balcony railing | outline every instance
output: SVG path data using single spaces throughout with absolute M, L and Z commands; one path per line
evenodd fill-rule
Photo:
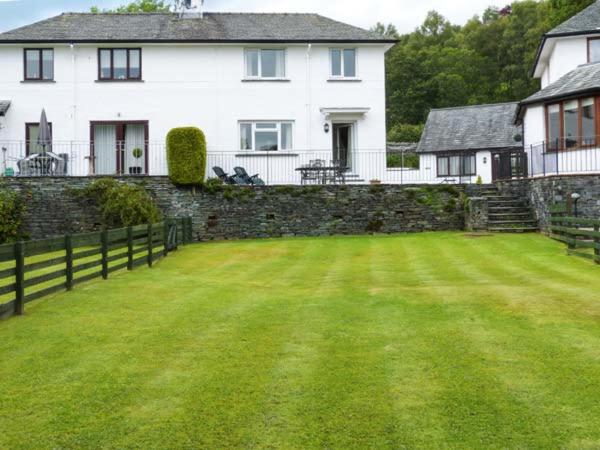
M 532 145 L 527 149 L 529 156 L 530 174 L 533 176 L 541 176 L 567 174 L 592 173 L 600 173 L 600 136 L 572 137 L 542 142 Z

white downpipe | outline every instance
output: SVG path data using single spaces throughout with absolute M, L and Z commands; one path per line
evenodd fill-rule
M 311 115 L 312 106 L 311 91 L 311 56 L 312 44 L 308 42 L 306 57 L 307 61 L 306 94 L 306 122 L 307 120 L 306 129 L 306 142 L 308 151 L 312 150 Z
M 72 64 L 72 124 L 73 128 L 72 137 L 73 141 L 77 141 L 76 113 L 77 106 L 76 87 L 76 67 L 75 46 L 72 42 L 70 45 Z

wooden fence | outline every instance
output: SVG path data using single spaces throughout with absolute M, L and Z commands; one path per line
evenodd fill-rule
M 192 242 L 192 222 L 190 217 L 183 218 L 171 218 L 159 223 L 81 234 L 68 234 L 62 237 L 0 245 L 0 318 L 23 314 L 25 304 L 56 292 L 73 289 L 75 285 L 100 277 L 106 280 L 111 272 L 124 269 L 132 270 L 136 267 L 147 264 L 150 268 L 156 260 L 177 249 L 178 245 Z
M 598 264 L 600 264 L 600 219 L 595 219 L 583 218 L 566 216 L 564 211 L 556 209 L 552 212 L 550 232 L 552 238 L 567 244 L 569 254 L 583 257 L 594 260 Z

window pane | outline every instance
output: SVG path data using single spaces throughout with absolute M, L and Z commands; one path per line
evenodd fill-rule
M 114 78 L 120 80 L 127 79 L 127 50 L 123 49 L 113 49 Z
M 582 138 L 583 142 L 582 141 L 583 145 L 591 145 L 595 144 L 595 137 L 596 133 L 595 126 L 595 103 L 593 98 L 583 100 L 582 105 L 582 130 L 583 134 Z
M 255 134 L 255 139 L 256 145 L 255 149 L 259 151 L 265 151 L 278 150 L 278 134 L 276 131 L 272 132 L 263 132 L 265 131 L 258 132 L 258 130 Z
M 548 107 L 548 136 L 549 140 L 548 147 L 551 150 L 555 150 L 560 147 L 559 143 L 560 137 L 560 105 L 552 105 Z
M 344 52 L 344 77 L 356 77 L 356 71 L 355 50 L 351 49 L 345 49 Z
M 246 77 L 258 77 L 259 75 L 258 69 L 259 65 L 259 51 L 255 49 L 250 49 L 245 51 L 246 59 Z
M 564 120 L 565 144 L 566 148 L 570 148 L 577 145 L 578 131 L 578 115 L 579 105 L 577 99 L 576 101 L 565 102 L 564 107 Z
M 42 50 L 42 72 L 44 80 L 53 80 L 54 76 L 53 69 L 54 69 L 53 56 L 54 55 L 53 50 Z
M 277 76 L 277 50 L 262 50 L 260 56 L 260 60 L 261 66 L 262 76 L 266 78 L 273 78 Z
M 36 153 L 40 153 L 42 150 L 37 144 L 39 133 L 39 125 L 28 125 L 28 136 L 29 140 L 27 144 L 27 151 L 28 155 L 34 154 Z
M 140 69 L 141 67 L 141 59 L 140 50 L 129 50 L 129 78 L 141 78 L 141 73 Z
M 241 142 L 240 146 L 241 150 L 252 150 L 252 124 L 240 124 L 240 130 Z
M 104 79 L 111 77 L 111 54 L 110 50 L 100 50 L 100 77 Z
M 600 62 L 600 39 L 589 40 L 589 53 L 590 63 L 599 62 Z
M 256 126 L 257 129 L 270 129 L 272 130 L 277 128 L 277 124 L 275 123 L 269 123 L 263 122 L 265 123 L 257 123 Z
M 461 157 L 459 156 L 453 156 L 449 158 L 449 174 L 452 176 L 459 176 L 460 174 L 460 165 Z
M 39 71 L 39 64 L 40 52 L 37 50 L 26 50 L 26 78 L 31 79 L 38 79 L 42 76 Z
M 438 176 L 447 176 L 448 174 L 448 158 L 446 157 L 438 157 L 437 160 L 438 171 Z
M 281 128 L 281 144 L 283 150 L 290 150 L 293 148 L 292 125 L 291 123 L 282 123 Z
M 475 162 L 475 157 L 474 155 L 471 155 L 463 157 L 463 162 L 462 175 L 470 175 L 474 174 Z
M 332 66 L 331 71 L 332 76 L 341 76 L 342 72 L 341 68 L 342 66 L 341 62 L 342 58 L 341 54 L 342 55 L 340 50 L 335 50 L 335 49 L 331 51 L 331 62 Z

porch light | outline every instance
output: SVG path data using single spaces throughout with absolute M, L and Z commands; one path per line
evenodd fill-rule
M 329 133 L 330 129 L 330 127 L 329 123 L 325 123 L 324 126 L 324 131 L 325 133 Z

